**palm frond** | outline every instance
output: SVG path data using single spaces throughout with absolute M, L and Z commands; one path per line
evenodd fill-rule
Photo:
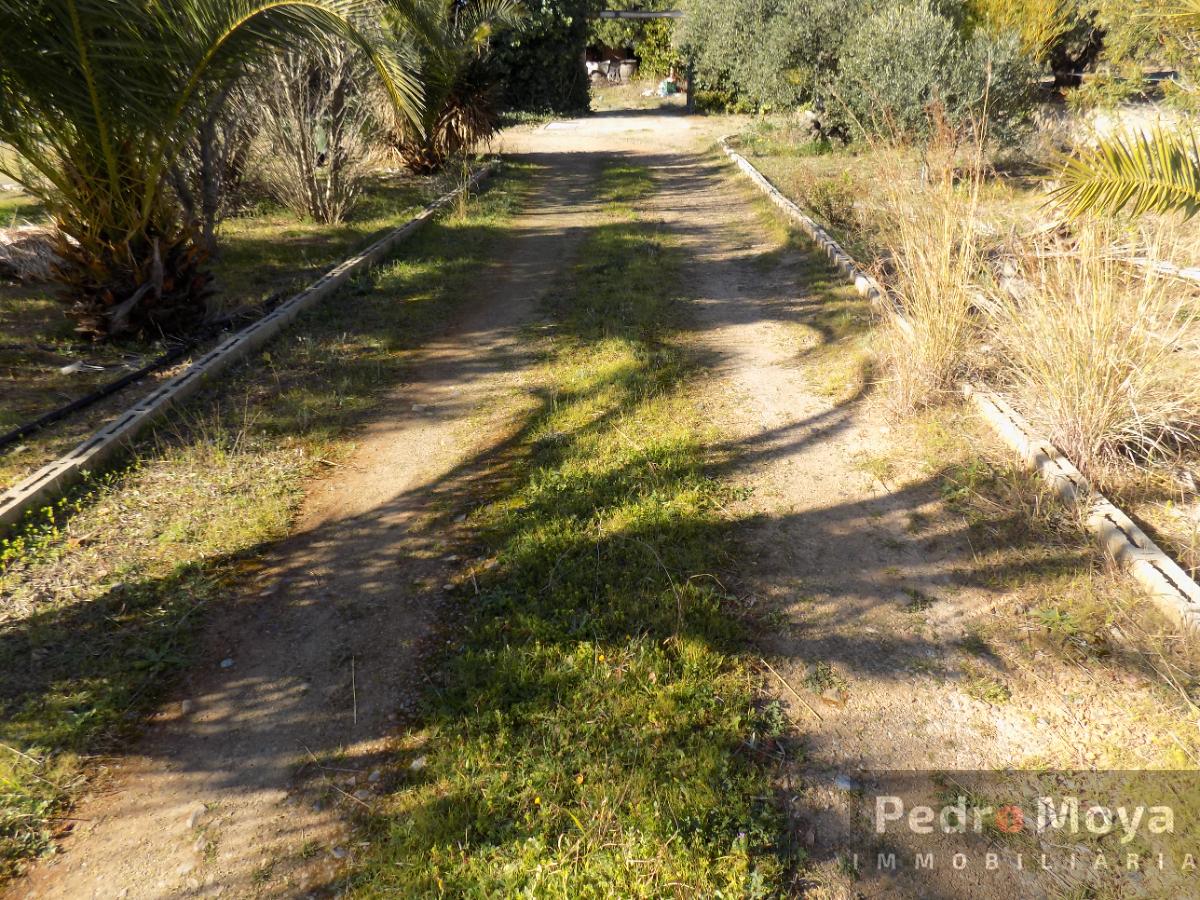
M 515 24 L 525 11 L 516 0 L 387 0 L 392 12 L 384 21 L 396 44 L 411 49 L 426 93 L 421 123 L 410 127 L 400 122 L 393 129 L 394 141 L 402 159 L 411 170 L 424 173 L 438 170 L 450 158 L 493 136 L 498 128 L 500 93 L 496 74 L 489 58 L 489 38 L 493 27 Z
M 1190 30 L 1200 31 L 1200 0 L 1176 0 L 1175 4 L 1163 10 L 1155 10 L 1147 14 L 1158 18 L 1165 19 Z
M 108 309 L 152 302 L 158 306 L 160 324 L 188 304 L 201 309 L 205 282 L 202 255 L 166 183 L 171 166 L 229 86 L 258 67 L 264 54 L 305 42 L 349 44 L 363 53 L 379 76 L 399 118 L 420 121 L 424 104 L 421 84 L 402 47 L 390 40 L 380 22 L 388 4 L 420 0 L 0 0 L 0 31 L 6 42 L 0 57 L 0 141 L 13 147 L 21 161 L 10 174 L 40 198 L 64 237 L 63 280 L 74 293 L 86 327 L 103 332 Z M 175 266 L 172 278 L 162 278 L 164 267 Z M 110 318 L 114 331 L 122 319 Z
M 1062 171 L 1060 186 L 1050 194 L 1052 201 L 1062 206 L 1070 217 L 1077 217 L 1089 212 L 1114 214 L 1129 208 L 1133 217 L 1149 212 L 1183 212 L 1188 218 L 1200 211 L 1200 153 L 1194 133 L 1170 132 L 1155 128 L 1151 133 L 1137 132 L 1111 137 L 1076 157 L 1067 160 Z

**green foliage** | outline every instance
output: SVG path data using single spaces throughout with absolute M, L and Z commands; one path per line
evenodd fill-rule
M 1190 26 L 1186 17 L 1178 15 L 1186 6 L 1179 0 L 1094 0 L 1096 24 L 1104 33 L 1103 63 L 1105 68 L 1123 69 L 1128 63 L 1139 69 L 1143 66 L 1177 66 L 1188 68 L 1194 65 L 1195 51 L 1189 39 Z
M 495 61 L 505 87 L 503 101 L 507 108 L 526 112 L 547 112 L 571 114 L 587 111 L 590 99 L 588 77 L 583 62 L 589 32 L 588 17 L 591 0 L 527 0 L 523 3 L 526 13 L 519 26 L 503 30 L 495 38 Z
M 3 170 L 42 202 L 63 236 L 58 246 L 62 275 L 81 329 L 101 336 L 133 330 L 155 333 L 187 324 L 202 314 L 207 283 L 201 250 L 166 186 L 167 173 L 222 90 L 246 71 L 264 49 L 286 46 L 303 37 L 356 43 L 373 62 L 397 108 L 412 111 L 420 91 L 393 53 L 370 36 L 367 17 L 379 15 L 375 0 L 176 0 L 170 3 L 144 3 L 139 0 L 8 0 L 0 6 L 0 28 L 7 46 L 0 58 L 0 139 L 19 154 L 20 162 Z
M 640 75 L 648 77 L 664 77 L 674 69 L 678 72 L 683 69 L 683 60 L 675 46 L 676 21 L 668 19 L 630 20 L 603 20 L 595 17 L 590 24 L 589 45 L 629 49 L 640 61 Z M 676 9 L 680 5 L 674 0 L 609 0 L 602 4 L 604 9 L 622 10 L 661 11 Z
M 967 0 L 968 19 L 996 36 L 1017 35 L 1022 50 L 1030 59 L 1046 63 L 1087 18 L 1089 11 L 1080 0 Z
M 514 25 L 520 18 L 520 8 L 515 0 L 466 0 L 457 3 L 446 0 L 417 0 L 408 6 L 406 18 L 391 17 L 389 23 L 398 40 L 403 40 L 411 22 L 417 20 L 419 27 L 412 53 L 420 61 L 416 69 L 425 91 L 419 123 L 398 117 L 393 132 L 399 154 L 409 170 L 424 175 L 441 169 L 450 158 L 469 152 L 476 144 L 493 136 L 500 127 L 500 84 L 491 36 L 495 27 Z
M 1147 213 L 1179 211 L 1190 217 L 1200 210 L 1200 151 L 1194 134 L 1156 130 L 1150 133 L 1138 132 L 1113 137 L 1069 160 L 1064 170 L 1060 186 L 1051 195 L 1073 217 L 1091 211 L 1115 214 L 1129 207 L 1134 217 Z
M 653 30 L 663 20 L 598 19 L 594 17 L 590 23 L 589 44 L 618 48 L 631 47 L 637 49 L 645 39 L 647 30 Z M 605 0 L 594 7 L 603 9 L 625 11 L 629 10 L 652 11 L 662 11 L 676 9 L 680 5 L 674 0 Z
M 640 62 L 640 74 L 649 77 L 666 77 L 673 69 L 678 73 L 683 69 L 683 61 L 673 42 L 674 28 L 672 20 L 660 19 L 646 22 L 639 38 L 635 44 L 635 50 Z
M 1091 212 L 1114 215 L 1129 207 L 1134 217 L 1149 212 L 1181 212 L 1190 218 L 1200 210 L 1200 165 L 1196 135 L 1156 129 L 1150 132 L 1135 132 L 1111 137 L 1066 162 L 1053 198 L 1075 217 Z M 1176 0 L 1170 4 L 1157 4 L 1152 20 L 1156 25 L 1164 48 L 1189 46 L 1200 31 L 1200 0 Z
M 828 130 L 879 132 L 922 133 L 927 129 L 929 106 L 938 101 L 955 122 L 982 111 L 984 90 L 990 73 L 989 105 L 996 118 L 1021 118 L 1026 108 L 1033 69 L 1013 35 L 994 35 L 980 28 L 970 37 L 971 21 L 962 2 L 895 3 L 882 9 L 864 0 L 691 0 L 680 28 L 679 45 L 696 60 L 700 87 L 725 93 L 735 102 L 763 112 L 812 104 Z
M 702 89 L 725 93 L 733 103 L 742 103 L 761 111 L 785 109 L 817 99 L 836 71 L 843 46 L 872 5 L 867 0 L 691 0 L 686 5 L 687 17 L 680 22 L 678 43 L 682 51 L 695 60 L 697 81 Z
M 1025 119 L 1031 99 L 1030 82 L 1035 71 L 1012 36 L 997 38 L 981 31 L 968 39 L 953 22 L 923 1 L 914 5 L 896 4 L 872 16 L 856 31 L 855 40 L 846 44 L 829 111 L 832 121 L 844 116 L 843 122 L 849 131 L 903 139 L 926 135 L 935 122 L 956 130 L 988 118 L 1003 132 L 1012 132 Z

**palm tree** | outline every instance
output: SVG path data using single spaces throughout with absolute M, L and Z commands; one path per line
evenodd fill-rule
M 416 120 L 420 104 L 420 85 L 378 33 L 379 0 L 0 0 L 0 32 L 6 39 L 0 59 L 0 141 L 14 148 L 19 159 L 2 170 L 40 199 L 59 229 L 59 277 L 66 287 L 80 330 L 100 336 L 134 331 L 154 333 L 193 324 L 203 313 L 208 281 L 204 249 L 168 187 L 168 172 L 188 141 L 194 138 L 221 91 L 242 76 L 264 50 L 285 48 L 298 39 L 350 42 L 369 57 L 398 113 Z
M 1062 171 L 1060 185 L 1052 193 L 1052 198 L 1063 206 L 1069 215 L 1078 216 L 1091 212 L 1115 214 L 1129 207 L 1134 217 L 1149 212 L 1181 212 L 1190 217 L 1200 211 L 1200 149 L 1194 132 L 1176 132 L 1156 128 L 1149 131 L 1113 136 L 1067 161 Z M 1178 5 L 1158 15 L 1192 33 L 1200 32 L 1200 0 L 1179 0 Z
M 394 14 L 386 19 L 399 41 L 416 40 L 412 55 L 418 60 L 416 68 L 425 91 L 425 101 L 419 121 L 399 121 L 393 130 L 396 148 L 407 168 L 420 174 L 440 170 L 449 159 L 470 150 L 475 144 L 494 135 L 499 129 L 500 115 L 499 78 L 490 62 L 491 36 L 494 28 L 514 24 L 521 15 L 521 6 L 514 0 L 415 0 L 398 16 Z

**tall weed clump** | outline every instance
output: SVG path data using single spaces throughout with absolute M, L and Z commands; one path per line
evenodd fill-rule
M 926 175 L 918 182 L 899 171 L 880 173 L 886 222 L 883 241 L 890 261 L 885 281 L 894 301 L 886 308 L 882 353 L 891 375 L 894 405 L 903 412 L 932 405 L 949 393 L 966 374 L 972 349 L 978 336 L 972 289 L 983 263 L 975 222 L 980 178 L 972 173 L 963 185 L 955 168 L 942 159 L 941 164 L 922 167 Z
M 1082 470 L 1101 480 L 1121 461 L 1145 462 L 1200 440 L 1200 360 L 1185 340 L 1197 324 L 1188 293 L 1177 283 L 1129 265 L 1114 255 L 1114 225 L 1092 222 L 1082 226 L 1075 240 L 1040 248 L 1028 243 L 1014 251 L 1016 277 L 1003 280 L 988 292 L 987 312 L 1001 353 L 1006 387 L 1039 429 Z

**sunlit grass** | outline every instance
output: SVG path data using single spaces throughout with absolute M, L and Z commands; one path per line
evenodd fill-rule
M 489 253 L 523 194 L 521 172 L 515 172 L 471 204 L 467 217 L 435 221 L 401 248 L 397 257 L 314 309 L 244 366 L 166 421 L 136 447 L 134 461 L 122 470 L 89 482 L 64 503 L 43 511 L 28 528 L 0 542 L 0 743 L 0 793 L 0 878 L 11 876 L 28 859 L 52 848 L 54 825 L 83 786 L 87 770 L 80 757 L 114 749 L 143 720 L 191 657 L 193 642 L 209 609 L 228 602 L 253 581 L 261 553 L 289 530 L 306 478 L 325 460 L 337 460 L 352 448 L 352 430 L 401 376 L 420 343 L 445 326 L 489 259 Z
M 690 381 L 694 365 L 674 334 L 682 313 L 676 298 L 680 260 L 672 241 L 635 211 L 652 184 L 640 167 L 609 166 L 600 185 L 609 213 L 586 239 L 571 281 L 550 299 L 554 336 L 544 343 L 543 385 L 551 400 L 533 417 L 511 462 L 510 488 L 478 511 L 474 520 L 492 561 L 479 574 L 479 596 L 470 600 L 457 648 L 445 660 L 421 723 L 406 735 L 398 764 L 405 781 L 372 824 L 370 857 L 354 886 L 368 896 L 749 897 L 772 895 L 780 883 L 779 825 L 767 775 L 754 751 L 756 731 L 770 730 L 754 703 L 755 680 L 738 654 L 744 635 L 715 573 L 727 560 L 729 537 L 719 509 L 730 489 L 707 473 L 706 426 Z

